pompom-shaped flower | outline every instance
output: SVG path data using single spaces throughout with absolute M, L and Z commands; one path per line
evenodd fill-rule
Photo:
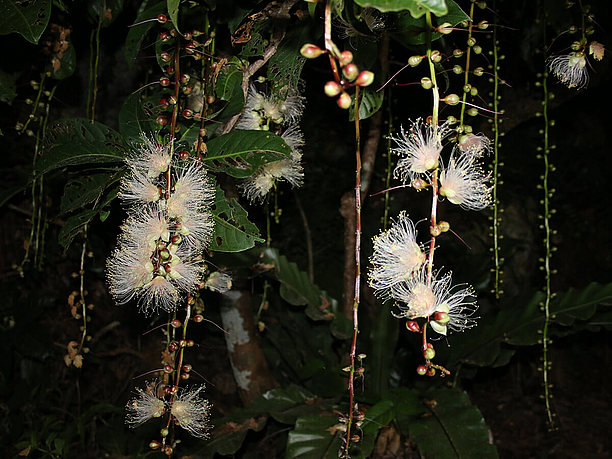
M 157 397 L 155 393 L 156 391 L 156 383 L 149 383 L 145 390 L 137 388 L 135 397 L 126 404 L 126 423 L 133 428 L 141 425 L 153 418 L 159 418 L 165 413 L 166 407 L 164 400 Z
M 157 179 L 153 179 L 147 175 L 135 169 L 133 169 L 129 175 L 123 180 L 121 184 L 119 197 L 128 204 L 133 204 L 137 205 L 155 203 L 160 199 L 161 194 L 161 190 L 157 183 Z
M 385 299 L 394 297 L 394 287 L 399 283 L 410 279 L 421 266 L 425 259 L 425 255 L 416 241 L 416 231 L 413 223 L 406 213 L 402 212 L 390 228 L 373 239 L 374 251 L 371 259 L 372 269 L 369 274 L 369 284 L 375 291 L 376 295 Z
M 589 77 L 586 58 L 583 51 L 560 55 L 552 56 L 547 59 L 547 63 L 551 73 L 569 88 L 581 89 L 587 85 Z
M 176 287 L 168 278 L 169 276 L 159 274 L 154 276 L 152 280 L 148 283 L 138 292 L 139 304 L 142 310 L 145 314 L 159 309 L 169 312 L 175 310 L 179 297 L 178 291 Z
M 468 134 L 460 136 L 457 146 L 460 151 L 464 153 L 469 153 L 478 157 L 480 157 L 489 152 L 491 147 L 491 140 L 484 135 L 480 134 Z
M 433 276 L 430 285 L 427 285 L 427 270 L 424 265 L 417 275 L 408 281 L 398 284 L 396 299 L 398 300 L 397 306 L 400 312 L 393 315 L 397 317 L 410 319 L 431 317 L 430 324 L 436 332 L 444 335 L 449 331 L 462 331 L 476 325 L 473 315 L 477 308 L 475 301 L 471 300 L 475 295 L 471 287 L 451 286 L 452 281 L 450 272 L 439 279 Z
M 126 162 L 130 169 L 145 175 L 151 179 L 155 179 L 161 174 L 167 171 L 171 163 L 170 149 L 170 145 L 162 145 L 155 142 L 149 138 L 143 135 L 143 145 L 130 155 L 128 157 Z
M 273 96 L 268 96 L 258 92 L 254 86 L 251 86 L 248 93 L 243 114 L 236 125 L 236 129 L 249 130 L 270 130 L 270 122 L 280 125 L 289 125 L 299 120 L 304 108 L 304 97 L 300 96 L 296 91 L 290 91 L 286 98 L 283 100 Z
M 248 178 L 241 184 L 241 188 L 246 196 L 252 201 L 262 201 L 277 181 L 285 181 L 295 187 L 301 186 L 303 179 L 303 168 L 299 161 L 294 158 L 290 158 L 268 163 L 260 167 L 255 174 Z
M 445 196 L 451 203 L 459 205 L 466 209 L 481 210 L 487 207 L 491 204 L 491 192 L 492 188 L 487 183 L 491 178 L 490 174 L 486 174 L 482 169 L 477 160 L 477 157 L 469 152 L 460 154 L 454 151 L 447 167 L 445 167 L 440 175 L 440 195 Z
M 154 266 L 151 260 L 152 252 L 149 248 L 148 244 L 137 244 L 124 241 L 114 252 L 108 260 L 107 265 L 107 278 L 109 283 L 110 291 L 115 300 L 119 304 L 123 304 L 129 301 L 136 296 L 143 287 L 153 280 L 153 276 Z
M 442 140 L 451 132 L 450 123 L 447 122 L 440 126 L 434 126 L 425 123 L 419 118 L 412 125 L 408 133 L 402 128 L 398 137 L 390 136 L 397 146 L 391 150 L 400 157 L 394 172 L 394 176 L 401 179 L 404 183 L 413 181 L 425 173 L 438 167 L 440 154 L 442 150 Z
M 176 397 L 171 408 L 171 414 L 182 428 L 186 430 L 196 438 L 207 438 L 210 427 L 209 420 L 211 404 L 199 394 L 204 390 L 204 385 L 182 390 Z
M 187 216 L 191 211 L 208 210 L 213 201 L 215 192 L 214 188 L 205 171 L 199 163 L 193 162 L 188 166 L 181 166 L 173 167 L 174 186 L 166 203 L 166 210 L 170 218 L 179 218 Z
M 219 271 L 215 271 L 209 275 L 205 282 L 204 287 L 212 291 L 224 293 L 230 290 L 232 286 L 232 279 L 230 275 L 223 273 Z
M 127 241 L 132 246 L 143 246 L 146 244 L 153 251 L 157 245 L 158 239 L 167 242 L 170 240 L 170 226 L 163 212 L 156 206 L 142 208 L 136 208 L 128 218 L 122 227 L 123 233 L 123 239 Z

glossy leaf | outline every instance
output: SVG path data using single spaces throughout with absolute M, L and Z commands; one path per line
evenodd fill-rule
M 289 433 L 288 438 L 285 457 L 287 459 L 308 458 L 329 459 L 338 457 L 338 451 L 341 446 L 341 442 L 340 433 L 333 428 L 338 422 L 338 417 L 334 415 L 322 415 L 318 416 L 307 416 L 298 418 L 296 422 L 294 430 Z
M 27 2 L 12 0 L 0 0 L 0 35 L 8 34 L 14 32 L 18 33 L 30 42 L 36 44 L 39 40 L 46 28 L 50 17 L 52 0 L 32 0 Z
M 167 0 L 167 10 L 173 25 L 180 34 L 180 30 L 178 24 L 178 16 L 180 0 Z
M 355 3 L 363 7 L 369 7 L 374 8 L 382 12 L 393 12 L 409 10 L 413 17 L 418 18 L 424 15 L 428 10 L 437 16 L 442 16 L 447 13 L 447 9 L 445 0 L 355 0 Z
M 359 119 L 363 120 L 368 118 L 375 114 L 381 107 L 384 99 L 384 91 L 376 92 L 375 84 L 362 89 L 359 104 Z M 349 109 L 349 120 L 354 122 L 354 102 Z
M 223 66 L 220 72 L 215 85 L 215 92 L 218 98 L 228 102 L 222 112 L 222 118 L 228 118 L 240 112 L 244 105 L 244 94 L 242 90 L 242 80 L 243 76 L 242 67 L 242 62 L 237 58 L 233 58 Z
M 45 147 L 42 155 L 36 165 L 36 172 L 40 174 L 46 173 L 52 170 L 68 166 L 85 165 L 107 165 L 122 162 L 128 148 L 119 134 L 102 123 L 94 122 L 92 125 L 88 119 L 74 118 L 57 122 L 49 129 L 47 137 L 48 143 Z
M 139 93 L 135 93 L 128 96 L 119 113 L 119 128 L 121 135 L 127 138 L 140 139 L 142 133 L 148 134 L 154 132 L 156 128 L 155 124 L 151 118 L 144 109 L 142 97 Z
M 152 27 L 157 24 L 156 21 L 149 21 L 129 28 L 125 45 L 125 56 L 127 61 L 130 66 L 133 65 L 145 37 Z M 161 1 L 154 4 L 148 8 L 140 12 L 134 21 L 134 25 L 146 20 L 155 18 L 160 14 L 165 12 L 166 5 L 166 1 Z
M 207 142 L 208 152 L 202 159 L 206 166 L 214 171 L 219 171 L 238 178 L 245 178 L 256 172 L 259 167 L 269 162 L 280 160 L 290 156 L 291 150 L 280 136 L 266 131 L 236 130 L 215 138 Z
M 363 433 L 361 442 L 357 445 L 359 449 L 359 454 L 363 457 L 369 457 L 374 448 L 376 439 L 381 428 L 389 424 L 394 419 L 396 412 L 394 402 L 390 400 L 381 400 L 365 412 L 365 419 L 361 427 Z M 359 456 L 353 453 L 355 459 Z
M 263 253 L 262 263 L 273 265 L 275 277 L 281 282 L 280 293 L 281 297 L 292 305 L 301 306 L 307 306 L 306 311 L 306 315 L 313 320 L 324 320 L 333 318 L 333 314 L 329 311 L 335 309 L 336 300 L 329 298 L 325 292 L 321 290 L 309 280 L 307 273 L 299 269 L 296 263 L 289 261 L 285 256 L 280 254 L 277 249 L 270 248 L 266 248 Z
M 495 446 L 490 444 L 488 430 L 480 411 L 472 405 L 466 393 L 457 389 L 434 388 L 427 393 L 423 403 L 428 410 L 428 414 L 411 423 L 409 429 L 411 440 L 417 443 L 421 457 L 434 458 L 451 458 L 460 457 L 485 459 L 498 457 Z
M 81 208 L 89 204 L 97 202 L 102 196 L 105 190 L 119 181 L 122 173 L 102 172 L 82 175 L 80 175 L 68 181 L 64 189 L 64 193 L 61 200 L 60 211 L 63 214 L 69 213 Z
M 213 214 L 215 224 L 215 228 L 213 238 L 209 248 L 210 250 L 224 252 L 239 252 L 253 247 L 256 242 L 263 242 L 264 240 L 260 238 L 260 233 L 257 227 L 253 223 L 248 220 L 248 212 L 233 198 L 228 200 L 220 187 L 217 187 L 216 191 Z

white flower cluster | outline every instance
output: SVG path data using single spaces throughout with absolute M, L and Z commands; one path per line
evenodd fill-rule
M 303 168 L 301 164 L 302 155 L 301 148 L 304 144 L 303 136 L 297 124 L 301 117 L 304 106 L 304 98 L 296 93 L 291 93 L 284 101 L 258 93 L 254 86 L 251 85 L 243 114 L 236 125 L 236 129 L 247 130 L 272 130 L 279 132 L 283 139 L 291 149 L 291 156 L 285 159 L 268 163 L 262 166 L 250 177 L 241 184 L 242 192 L 252 201 L 262 201 L 277 181 L 284 181 L 295 187 L 301 186 L 303 179 Z
M 145 137 L 143 145 L 127 158 L 128 173 L 122 181 L 119 196 L 128 206 L 128 217 L 122 226 L 118 246 L 107 262 L 107 276 L 111 293 L 119 305 L 136 298 L 142 310 L 146 313 L 160 310 L 171 311 L 175 309 L 180 298 L 180 294 L 192 291 L 200 281 L 203 270 L 202 253 L 212 234 L 214 227 L 210 208 L 214 198 L 214 187 L 202 166 L 196 162 L 182 162 L 171 158 L 170 145 L 161 145 Z
M 448 331 L 460 331 L 473 327 L 476 323 L 472 317 L 477 308 L 475 301 L 471 300 L 475 295 L 471 287 L 451 286 L 451 274 L 449 273 L 439 278 L 433 274 L 430 284 L 427 280 L 427 271 L 426 256 L 416 239 L 417 234 L 413 223 L 403 211 L 390 228 L 374 238 L 374 252 L 371 260 L 372 268 L 369 274 L 369 283 L 377 296 L 385 300 L 393 298 L 400 312 L 394 316 L 411 319 L 422 318 L 430 318 L 429 323 L 437 333 L 446 335 Z
M 395 177 L 400 179 L 405 183 L 409 182 L 414 185 L 420 182 L 430 183 L 432 179 L 432 171 L 440 168 L 441 172 L 439 177 L 440 195 L 445 196 L 450 202 L 466 209 L 481 210 L 491 205 L 491 192 L 492 188 L 488 183 L 492 176 L 484 171 L 480 160 L 490 148 L 490 141 L 484 136 L 470 134 L 462 137 L 452 153 L 447 165 L 442 162 L 441 155 L 443 149 L 442 140 L 452 132 L 448 121 L 440 126 L 433 126 L 418 119 L 407 132 L 402 129 L 398 137 L 390 137 L 397 145 L 391 150 L 400 157 L 394 172 Z
M 157 384 L 147 384 L 146 390 L 138 388 L 135 397 L 127 403 L 126 423 L 133 428 L 137 427 L 154 418 L 159 418 L 169 411 L 176 423 L 195 437 L 203 439 L 207 438 L 210 427 L 209 423 L 211 404 L 200 393 L 206 388 L 202 385 L 180 390 L 169 402 L 157 396 Z

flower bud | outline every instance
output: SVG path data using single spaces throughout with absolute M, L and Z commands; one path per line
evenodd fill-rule
M 149 447 L 152 449 L 158 449 L 161 445 L 162 444 L 158 441 L 154 440 L 149 443 Z
M 174 328 L 179 328 L 182 324 L 180 320 L 176 319 L 175 319 L 171 322 L 171 326 Z
M 325 94 L 329 97 L 334 97 L 338 95 L 342 90 L 342 86 L 338 83 L 334 81 L 329 81 L 324 85 L 324 90 Z
M 408 63 L 411 67 L 415 67 L 418 65 L 419 65 L 423 58 L 423 56 L 414 55 L 409 58 Z
M 450 320 L 449 314 L 447 312 L 437 311 L 434 314 L 434 320 L 439 323 L 442 324 L 447 324 Z
M 418 179 L 413 180 L 411 184 L 414 189 L 418 191 L 419 191 L 427 187 L 427 185 L 428 185 L 426 181 L 420 178 L 416 178 Z
M 203 321 L 204 319 L 204 317 L 200 314 L 193 316 L 193 320 L 197 323 L 199 323 Z
M 169 430 L 166 428 L 162 428 L 160 431 L 161 438 L 162 437 L 167 437 L 169 433 Z
M 182 112 L 182 116 L 187 119 L 191 119 L 192 118 L 194 114 L 192 110 L 188 109 L 184 109 Z
M 427 367 L 424 365 L 421 365 L 416 368 L 417 374 L 418 374 L 422 376 L 426 374 L 427 372 Z
M 432 348 L 434 347 L 429 347 L 423 351 L 423 355 L 426 360 L 430 360 L 434 358 L 435 356 L 435 350 Z
M 162 62 L 166 62 L 166 63 L 171 61 L 172 60 L 172 56 L 167 52 L 163 52 L 161 53 L 160 54 L 160 60 L 161 58 Z
M 428 77 L 425 77 L 421 78 L 421 85 L 424 89 L 428 89 L 427 90 L 432 88 L 433 84 L 430 78 Z
M 170 85 L 170 79 L 167 77 L 161 77 L 159 81 L 160 85 L 164 87 L 166 87 Z
M 156 19 L 157 19 L 158 22 L 162 24 L 167 22 L 167 16 L 163 14 L 159 14 Z
M 351 81 L 355 80 L 359 73 L 359 71 L 358 67 L 354 64 L 351 63 L 346 65 L 343 69 L 343 75 L 350 81 Z
M 337 100 L 337 104 L 340 108 L 344 109 L 348 109 L 350 107 L 351 103 L 352 102 L 351 97 L 348 93 L 344 92 L 342 92 L 338 98 Z
M 482 47 L 478 45 L 474 45 L 472 49 L 475 54 L 481 54 L 482 50 Z
M 452 24 L 448 22 L 445 22 L 437 27 L 437 31 L 443 34 L 450 34 L 452 31 Z
M 313 44 L 305 44 L 301 47 L 300 51 L 301 55 L 308 59 L 311 59 L 319 57 L 323 52 L 319 47 Z
M 450 226 L 449 222 L 444 221 L 440 221 L 437 226 L 439 227 L 442 232 L 446 232 L 449 231 L 450 227 Z
M 455 58 L 459 58 L 463 56 L 464 51 L 460 49 L 456 49 L 453 51 L 453 55 Z
M 350 51 L 346 50 L 341 53 L 339 57 L 339 62 L 342 67 L 343 67 L 349 64 L 353 61 L 353 53 Z
M 160 116 L 156 118 L 156 123 L 159 125 L 164 126 L 168 124 L 168 120 L 164 117 L 162 116 Z
M 368 86 L 372 84 L 374 80 L 374 73 L 370 71 L 362 71 L 358 76 L 355 82 L 356 86 L 364 87 Z
M 467 45 L 471 47 L 475 45 L 476 43 L 476 39 L 473 37 L 469 37 L 467 41 Z
M 459 65 L 455 65 L 452 70 L 453 70 L 454 73 L 459 75 L 459 74 L 463 73 L 463 68 Z
M 173 367 L 171 365 L 167 364 L 163 366 L 163 369 L 164 373 L 171 374 L 173 371 Z
M 171 38 L 170 34 L 164 31 L 160 33 L 159 37 L 162 42 L 166 42 L 170 40 Z
M 452 106 L 457 105 L 459 102 L 459 96 L 456 94 L 450 94 L 443 98 L 445 103 Z
M 420 328 L 417 322 L 415 321 L 407 321 L 406 323 L 406 327 L 409 331 L 414 332 L 419 332 L 420 330 Z
M 436 372 L 434 368 L 429 368 L 427 372 L 427 376 L 433 377 L 434 375 L 435 377 Z
M 431 53 L 430 57 L 432 62 L 437 63 L 441 62 L 442 58 L 442 54 L 437 50 L 433 50 Z

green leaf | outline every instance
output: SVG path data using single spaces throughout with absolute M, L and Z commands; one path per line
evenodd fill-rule
M 375 445 L 375 441 L 381 428 L 391 423 L 395 416 L 395 409 L 393 401 L 389 400 L 382 400 L 367 410 L 365 414 L 365 419 L 362 425 L 362 429 L 363 433 L 362 440 L 358 445 L 360 450 L 360 455 L 363 457 L 369 457 L 373 450 Z M 353 454 L 353 458 L 357 459 L 358 455 Z
M 407 47 L 411 45 L 426 44 L 426 22 L 424 17 L 416 18 L 408 14 L 402 14 L 398 19 L 395 28 L 398 31 L 393 33 L 392 37 L 403 45 Z M 469 20 L 469 17 L 454 0 L 446 0 L 448 13 L 436 20 L 438 24 L 448 22 L 455 26 L 465 20 Z M 444 35 L 438 32 L 432 32 L 432 38 L 433 42 Z
M 259 399 L 255 400 L 249 408 L 252 409 L 259 408 L 270 414 L 276 421 L 285 424 L 295 424 L 298 417 L 318 413 L 323 409 L 316 396 L 305 389 L 296 385 L 292 384 L 285 388 L 273 389 L 263 394 Z
M 338 457 L 338 452 L 342 444 L 339 432 L 333 432 L 332 427 L 338 424 L 338 417 L 334 415 L 321 415 L 319 416 L 307 416 L 298 418 L 296 422 L 294 430 L 289 433 L 288 438 L 285 457 L 286 459 L 301 458 L 306 458 L 329 459 Z
M 240 112 L 244 105 L 244 94 L 242 88 L 243 68 L 241 59 L 233 57 L 227 64 L 223 66 L 220 72 L 215 85 L 215 92 L 218 98 L 229 103 L 223 108 L 222 115 L 223 118 L 228 118 Z
M 451 346 L 450 366 L 462 362 L 479 366 L 497 366 L 507 363 L 510 357 L 507 345 L 535 345 L 542 336 L 538 333 L 544 325 L 544 315 L 540 308 L 545 296 L 542 292 L 537 292 L 529 299 L 515 300 L 496 314 L 490 314 L 482 318 L 476 328 L 450 338 Z M 612 304 L 612 283 L 606 284 L 591 283 L 584 289 L 578 290 L 573 288 L 564 293 L 559 294 L 552 300 L 549 308 L 551 315 L 555 317 L 552 321 L 551 335 L 563 335 L 581 330 L 580 323 L 596 317 L 597 305 L 608 306 Z
M 7 73 L 0 69 L 0 102 L 11 104 L 13 100 L 17 95 L 16 90 L 16 81 L 19 75 L 18 73 Z
M 180 34 L 180 30 L 178 24 L 178 17 L 180 0 L 167 0 L 167 10 L 173 25 Z
M 399 321 L 390 314 L 388 308 L 384 307 L 378 310 L 376 315 L 373 320 L 372 328 L 370 332 L 371 348 L 368 353 L 369 373 L 369 387 L 375 394 L 379 395 L 387 389 L 389 380 L 390 372 L 394 357 L 394 352 L 397 342 L 399 334 Z
M 368 118 L 375 114 L 379 110 L 382 105 L 384 97 L 384 91 L 375 92 L 377 91 L 371 86 L 362 89 L 359 104 L 359 119 L 363 120 Z M 354 121 L 354 103 L 349 108 L 349 121 Z
M 214 205 L 213 216 L 215 224 L 215 228 L 212 242 L 209 248 L 214 251 L 227 252 L 239 252 L 253 247 L 256 242 L 265 242 L 260 237 L 259 229 L 253 223 L 248 220 L 248 212 L 232 197 L 229 201 L 221 188 L 217 185 Z
M 60 211 L 63 214 L 70 213 L 87 205 L 98 201 L 102 196 L 106 189 L 120 180 L 122 173 L 100 172 L 86 175 L 80 175 L 67 183 L 64 189 L 64 193 L 61 200 Z
M 57 239 L 64 249 L 65 252 L 76 237 L 84 231 L 86 226 L 90 224 L 93 219 L 107 206 L 115 199 L 117 198 L 118 192 L 118 187 L 115 187 L 106 194 L 103 198 L 99 199 L 91 209 L 86 209 L 67 219 L 60 231 Z
M 140 139 L 142 133 L 151 133 L 157 130 L 154 123 L 143 107 L 143 101 L 140 93 L 132 93 L 125 101 L 119 113 L 119 129 L 122 136 L 129 138 Z
M 313 320 L 328 320 L 334 317 L 329 311 L 335 309 L 336 305 L 336 300 L 329 298 L 325 292 L 320 290 L 317 286 L 310 282 L 307 273 L 299 269 L 296 263 L 289 261 L 284 255 L 280 255 L 277 249 L 267 248 L 263 252 L 262 263 L 274 265 L 274 275 L 281 284 L 280 291 L 281 297 L 291 304 L 297 306 L 307 306 L 306 311 L 306 315 Z
M 427 394 L 427 400 L 422 401 L 428 409 L 430 415 L 422 417 L 410 424 L 410 439 L 417 444 L 421 456 L 433 459 L 438 458 L 451 458 L 460 457 L 485 459 L 498 457 L 495 446 L 490 444 L 488 430 L 483 418 L 478 409 L 472 405 L 466 393 L 457 389 L 432 388 Z
M 8 34 L 14 32 L 21 34 L 25 39 L 36 45 L 46 28 L 50 17 L 52 0 L 33 0 L 27 1 L 5 0 L 0 0 L 0 35 Z
M 133 65 L 145 37 L 150 29 L 157 24 L 155 21 L 151 21 L 130 27 L 127 36 L 125 46 L 125 56 L 127 61 L 130 66 Z M 166 5 L 166 1 L 160 1 L 139 13 L 134 22 L 135 24 L 150 19 L 156 18 L 161 13 L 165 12 Z
M 36 163 L 36 173 L 43 174 L 52 170 L 68 166 L 85 165 L 106 165 L 119 163 L 123 161 L 125 151 L 128 149 L 121 136 L 115 131 L 103 124 L 96 122 L 92 124 L 86 119 L 75 118 L 59 121 L 50 127 L 47 137 L 48 141 L 43 150 L 41 158 Z
M 382 12 L 393 12 L 409 10 L 413 17 L 418 18 L 424 15 L 428 10 L 437 16 L 444 16 L 447 12 L 445 0 L 355 0 L 355 3 L 363 7 L 369 7 L 374 8 Z
M 245 178 L 256 172 L 259 167 L 267 163 L 287 158 L 290 154 L 291 150 L 280 136 L 266 131 L 236 130 L 215 138 L 207 142 L 208 153 L 201 160 L 213 171 L 223 172 L 237 178 Z

